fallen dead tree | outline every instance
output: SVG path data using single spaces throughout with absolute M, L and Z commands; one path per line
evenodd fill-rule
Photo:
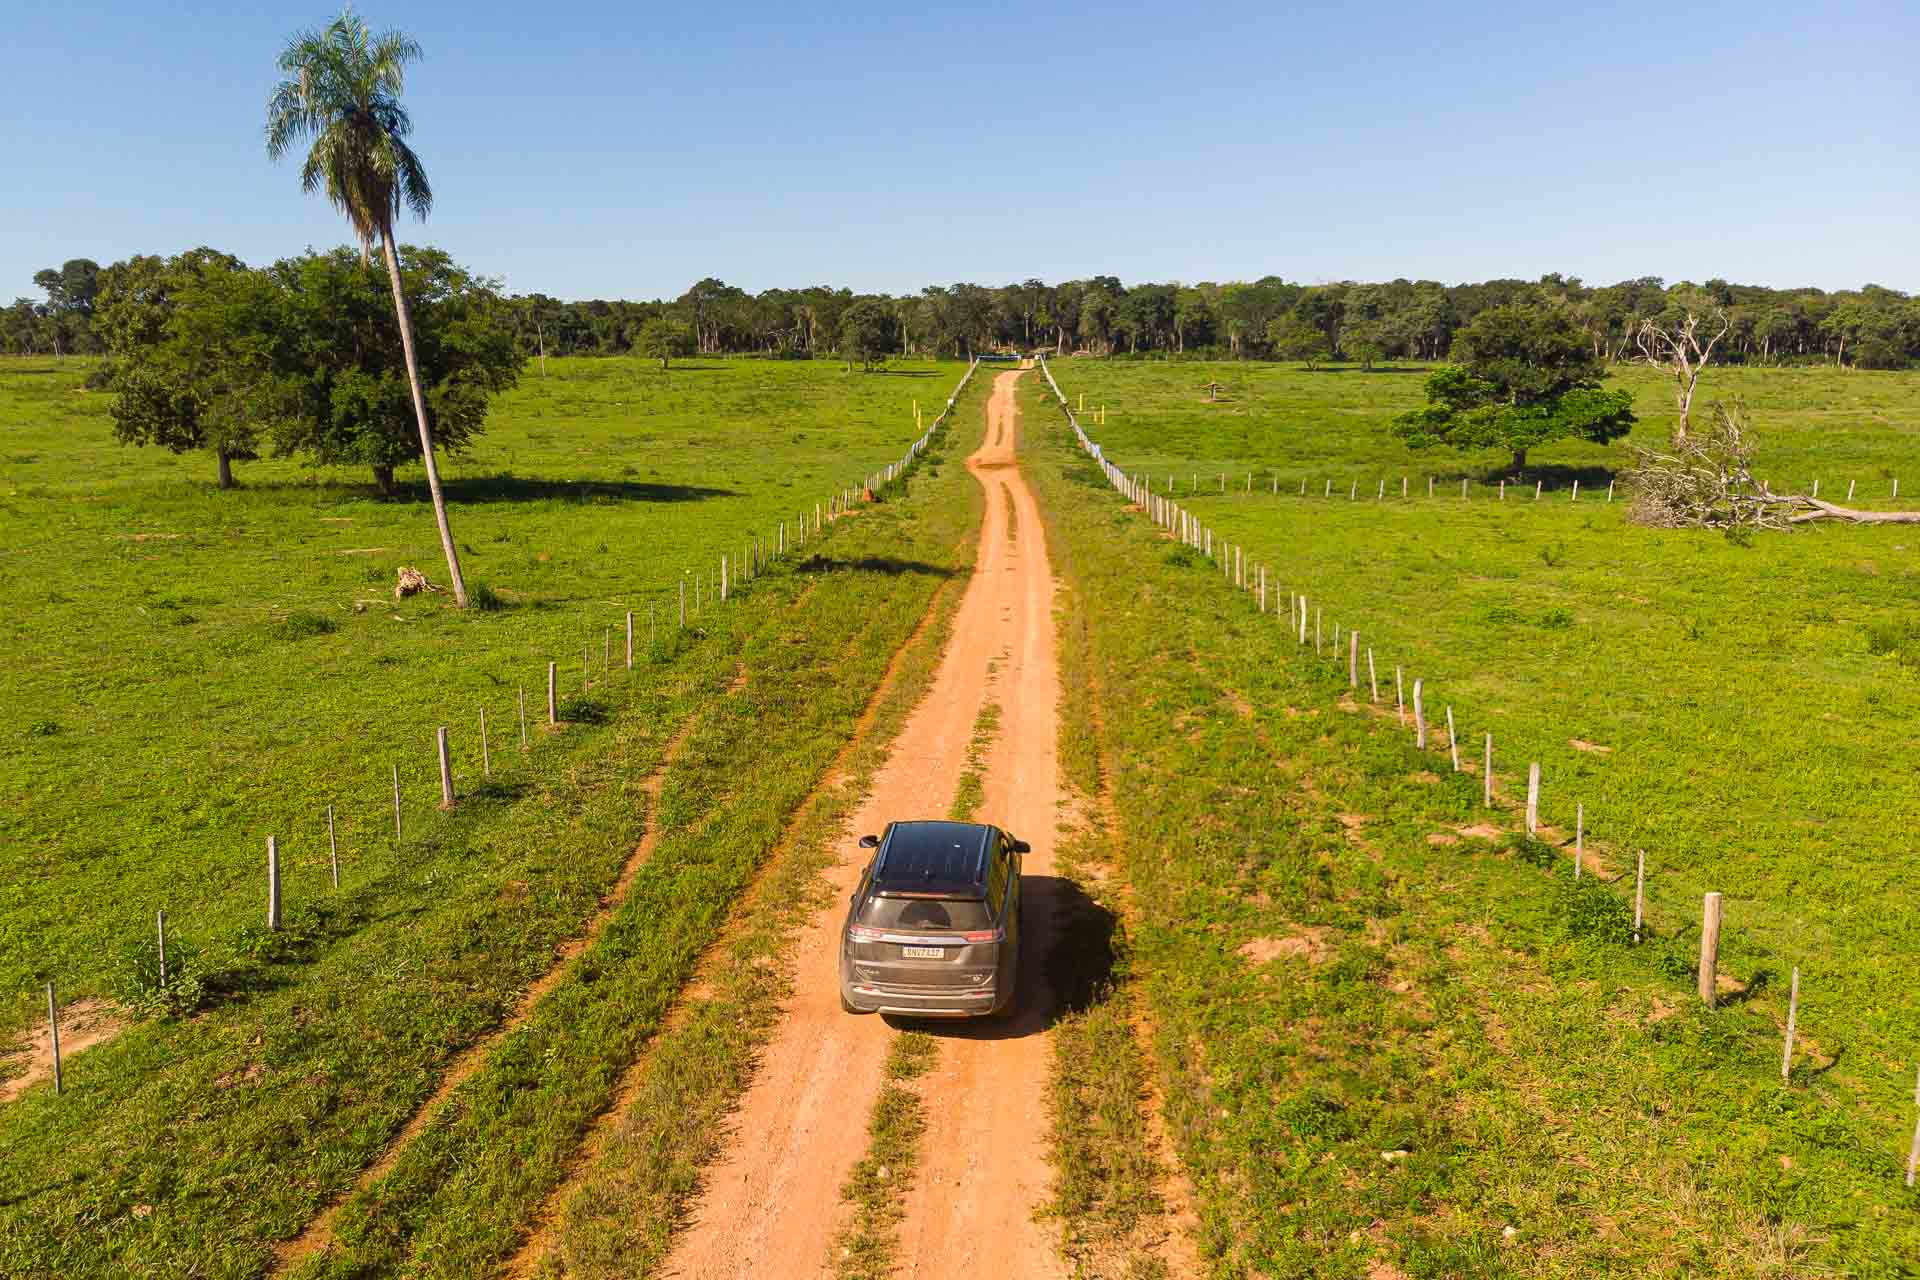
M 1746 427 L 1744 406 L 1715 403 L 1710 425 L 1671 440 L 1666 452 L 1632 445 L 1635 464 L 1630 476 L 1633 494 L 1631 516 L 1638 524 L 1661 528 L 1714 528 L 1737 534 L 1759 529 L 1784 530 L 1798 524 L 1830 519 L 1862 524 L 1920 523 L 1920 512 L 1862 511 L 1801 494 L 1779 494 L 1753 475 L 1753 458 L 1758 446 Z

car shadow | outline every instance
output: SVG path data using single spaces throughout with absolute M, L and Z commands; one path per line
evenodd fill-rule
M 1111 988 L 1119 922 L 1112 912 L 1089 898 L 1076 882 L 1058 876 L 1022 875 L 1021 884 L 1025 899 L 1018 994 L 1013 1010 L 1000 1018 L 924 1019 L 882 1014 L 888 1025 L 924 1031 L 940 1038 L 988 1041 L 1013 1040 L 1045 1032 L 1066 1013 L 1081 1011 L 1098 1003 Z

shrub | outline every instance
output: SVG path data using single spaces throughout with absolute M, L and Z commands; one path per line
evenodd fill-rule
M 1869 651 L 1876 655 L 1892 657 L 1904 666 L 1920 668 L 1920 619 L 1909 618 L 1883 620 L 1868 624 L 1864 630 Z
M 483 582 L 475 585 L 471 595 L 471 603 L 474 608 L 482 612 L 497 612 L 507 608 L 507 601 Z
M 331 634 L 337 630 L 337 624 L 330 618 L 310 612 L 296 611 L 278 623 L 274 629 L 280 639 L 293 640 L 311 636 Z
M 167 968 L 165 985 L 161 986 L 157 938 L 123 945 L 112 975 L 112 995 L 130 1016 L 139 1019 L 159 1019 L 188 1016 L 207 1006 L 211 998 L 203 957 L 197 948 L 181 939 L 170 936 L 167 948 Z

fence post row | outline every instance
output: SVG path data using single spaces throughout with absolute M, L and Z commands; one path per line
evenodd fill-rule
M 1039 362 L 1044 378 L 1066 415 L 1083 450 L 1099 458 L 1110 483 L 1158 524 L 1173 529 L 1177 512 L 1181 539 L 1200 547 L 1200 530 L 1183 509 L 1154 495 L 1148 483 L 1120 471 L 1086 435 L 1042 355 Z M 1722 922 L 1722 894 L 1716 891 L 1704 894 L 1697 993 L 1708 1007 L 1715 1006 L 1719 939 Z M 1793 967 L 1781 1068 L 1783 1083 L 1790 1083 L 1799 1001 L 1799 968 Z M 1636 850 L 1632 939 L 1637 944 L 1645 939 L 1646 853 Z M 1529 762 L 1525 826 L 1529 840 L 1538 835 L 1541 765 Z M 1307 595 L 1288 590 L 1287 625 L 1301 647 L 1306 643 Z M 1244 548 L 1222 547 L 1221 563 L 1225 577 L 1244 588 L 1249 580 L 1242 569 Z M 1577 805 L 1572 877 L 1579 881 L 1584 871 L 1585 812 L 1583 803 Z M 1490 809 L 1494 803 L 1493 734 L 1484 737 L 1483 801 Z M 1426 748 L 1423 680 L 1415 679 L 1413 700 L 1418 748 Z M 1907 1163 L 1906 1184 L 1912 1188 L 1920 1178 L 1920 1120 L 1918 1116 Z M 1358 688 L 1358 631 L 1349 628 L 1348 687 Z M 1460 771 L 1457 730 L 1451 705 L 1446 710 L 1450 753 L 1454 770 Z M 1402 668 L 1395 666 L 1395 710 L 1404 724 L 1405 706 Z M 1367 648 L 1369 685 L 1373 701 L 1378 701 L 1378 684 L 1373 649 Z M 1263 566 L 1257 575 L 1260 612 L 1266 611 L 1267 574 Z M 1315 609 L 1315 653 L 1321 650 L 1321 610 Z M 1606 502 L 1614 501 L 1616 480 L 1609 479 Z M 1570 501 L 1579 501 L 1578 478 L 1571 485 Z M 1916 1076 L 1915 1107 L 1920 1111 L 1920 1075 Z M 1278 470 L 1272 473 L 1271 492 L 1279 494 Z M 1206 555 L 1212 557 L 1212 532 L 1206 530 Z M 1469 479 L 1461 479 L 1462 498 L 1470 497 Z M 1544 481 L 1536 480 L 1534 500 L 1541 500 Z M 1378 481 L 1376 500 L 1384 499 L 1385 479 Z M 1899 480 L 1892 479 L 1891 496 L 1898 500 Z M 1407 497 L 1408 477 L 1402 475 L 1401 498 Z M 1308 480 L 1300 479 L 1299 496 L 1307 495 Z M 1505 478 L 1498 485 L 1499 500 L 1505 502 Z M 1324 482 L 1323 497 L 1331 497 L 1331 478 Z M 1849 481 L 1847 498 L 1853 500 L 1857 483 Z M 1357 496 L 1357 478 L 1350 484 L 1350 500 Z M 1432 498 L 1436 479 L 1428 476 L 1428 493 Z M 1251 493 L 1253 473 L 1248 472 L 1245 491 Z M 1334 645 L 1338 659 L 1339 629 L 1336 624 Z M 1167 489 L 1171 496 L 1174 480 L 1169 475 Z M 1812 492 L 1817 496 L 1819 479 L 1814 479 Z M 1219 483 L 1225 493 L 1225 473 Z

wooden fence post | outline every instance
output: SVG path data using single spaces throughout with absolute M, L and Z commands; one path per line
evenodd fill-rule
M 403 837 L 401 810 L 401 793 L 397 762 L 392 765 L 392 777 L 395 835 L 397 847 L 402 841 Z
M 337 847 L 333 806 L 329 805 L 327 811 L 332 887 L 338 890 L 339 884 L 339 873 Z
M 1540 766 L 1538 762 L 1530 762 L 1529 768 L 1528 795 L 1525 816 L 1526 835 L 1530 839 L 1534 837 L 1537 828 L 1538 806 L 1540 783 Z
M 1351 630 L 1349 634 L 1349 688 L 1358 689 L 1358 657 L 1359 651 L 1357 630 Z
M 454 804 L 454 798 L 447 727 L 442 726 L 436 730 L 436 748 L 442 794 L 441 809 L 451 809 Z
M 550 726 L 555 726 L 559 723 L 557 713 L 557 663 L 550 662 L 548 668 L 547 698 Z
M 1573 875 L 1575 880 L 1580 879 L 1582 874 L 1583 851 L 1584 845 L 1584 803 L 1576 805 L 1576 843 L 1574 852 Z
M 1797 1017 L 1799 982 L 1799 971 L 1797 965 L 1792 968 L 1790 992 L 1790 1003 L 1785 1036 L 1785 1043 L 1781 1071 L 1783 1084 L 1789 1082 Z
M 686 582 L 684 576 L 679 582 L 679 626 L 684 629 L 686 621 Z
M 1637 862 L 1633 936 L 1635 943 L 1639 943 L 1643 936 L 1645 867 L 1645 854 L 1643 849 L 1637 852 Z
M 1413 704 L 1416 732 L 1416 746 L 1423 751 L 1427 745 L 1427 739 L 1423 705 L 1423 680 L 1416 678 L 1413 684 Z
M 525 699 L 524 686 L 519 686 L 518 691 L 518 715 L 520 735 L 520 744 L 523 751 L 529 747 L 525 708 Z
M 1716 1003 L 1717 958 L 1722 919 L 1722 895 L 1718 892 L 1709 892 L 1704 895 L 1698 981 L 1698 992 L 1703 1002 L 1711 1009 Z
M 633 612 L 629 610 L 625 615 L 625 666 L 630 671 L 634 665 Z
M 54 983 L 49 981 L 46 987 L 52 1057 L 52 1076 L 54 1092 L 59 1096 L 63 1087 L 61 1053 L 56 999 Z
M 1370 645 L 1367 651 L 1370 691 L 1370 704 L 1377 704 L 1379 700 L 1378 684 L 1373 651 Z
M 1543 481 L 1537 480 L 1535 498 L 1537 502 L 1541 495 Z
M 1490 809 L 1493 805 L 1493 736 L 1490 732 L 1485 735 L 1485 753 L 1483 771 L 1483 804 Z
M 1614 500 L 1614 494 L 1615 480 L 1609 479 L 1607 502 L 1610 503 Z
M 1452 707 L 1449 703 L 1446 710 L 1452 768 L 1455 773 L 1460 772 L 1460 766 L 1457 737 Z
M 491 777 L 490 764 L 490 752 L 484 706 L 479 712 L 480 724 L 480 735 L 482 744 L 483 762 L 483 778 L 489 782 Z
M 156 917 L 158 968 L 158 986 L 161 991 L 165 990 L 167 973 L 166 958 L 166 914 L 164 909 L 159 909 Z
M 1404 726 L 1405 720 L 1404 688 L 1401 666 L 1395 665 L 1396 712 L 1400 723 Z
M 276 837 L 269 835 L 267 840 L 268 899 L 267 910 L 267 929 L 278 930 L 281 924 L 281 895 L 280 872 Z

